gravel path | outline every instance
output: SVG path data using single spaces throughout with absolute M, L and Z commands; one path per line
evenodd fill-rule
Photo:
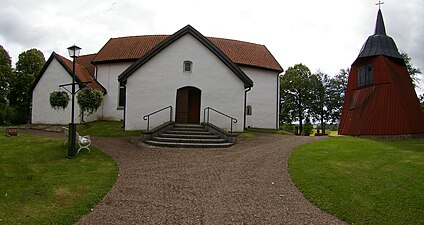
M 119 177 L 116 183 L 102 201 L 94 208 L 92 213 L 81 218 L 77 224 L 344 224 L 340 220 L 322 211 L 307 201 L 294 185 L 289 177 L 287 160 L 292 150 L 295 146 L 320 139 L 317 137 L 301 137 L 265 134 L 261 134 L 259 139 L 239 139 L 238 145 L 225 149 L 174 149 L 153 147 L 141 144 L 137 147 L 137 138 L 93 138 L 93 144 L 112 156 L 119 166 Z M 59 136 L 62 134 L 49 133 L 40 131 L 27 131 L 35 134 Z

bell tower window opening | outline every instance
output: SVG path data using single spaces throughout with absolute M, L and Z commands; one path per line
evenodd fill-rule
M 359 87 L 368 85 L 373 83 L 373 66 L 372 64 L 368 64 L 358 68 L 358 79 L 357 86 Z

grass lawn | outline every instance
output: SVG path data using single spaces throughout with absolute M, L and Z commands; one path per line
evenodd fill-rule
M 338 136 L 338 131 L 334 131 L 326 130 L 326 134 L 329 136 Z M 317 131 L 317 129 L 313 129 L 313 130 L 310 136 L 315 136 L 315 134 Z
M 271 129 L 253 128 L 246 128 L 245 131 L 238 135 L 238 138 L 256 138 L 258 137 L 254 134 L 257 133 L 270 133 L 274 134 L 291 135 L 295 135 L 291 133 L 283 130 Z
M 77 132 L 81 135 L 99 136 L 102 137 L 118 137 L 137 136 L 141 135 L 141 131 L 125 131 L 122 127 L 123 123 L 118 121 L 97 121 L 95 122 L 90 122 L 83 124 L 78 124 L 77 127 Z
M 21 134 L 16 137 L 7 137 L 3 135 L 5 130 L 1 130 L 0 143 L 0 224 L 72 224 L 82 216 L 90 212 L 91 208 L 101 200 L 115 182 L 118 171 L 115 162 L 109 157 L 94 147 L 91 147 L 91 154 L 84 150 L 72 160 L 66 159 L 67 149 L 62 139 L 46 138 Z
M 289 159 L 289 171 L 293 181 L 306 198 L 322 209 L 351 224 L 424 224 L 424 139 L 399 141 L 389 140 L 373 140 L 348 137 L 337 137 L 301 146 L 295 149 Z

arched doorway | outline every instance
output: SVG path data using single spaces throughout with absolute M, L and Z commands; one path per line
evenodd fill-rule
M 200 123 L 200 111 L 201 93 L 200 89 L 193 87 L 185 87 L 177 90 L 176 109 L 176 123 L 183 123 L 196 124 Z

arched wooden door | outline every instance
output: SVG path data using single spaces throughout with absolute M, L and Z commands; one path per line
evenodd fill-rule
M 176 123 L 180 123 L 199 124 L 200 122 L 200 112 L 201 92 L 199 89 L 192 87 L 185 87 L 177 90 L 176 109 Z

